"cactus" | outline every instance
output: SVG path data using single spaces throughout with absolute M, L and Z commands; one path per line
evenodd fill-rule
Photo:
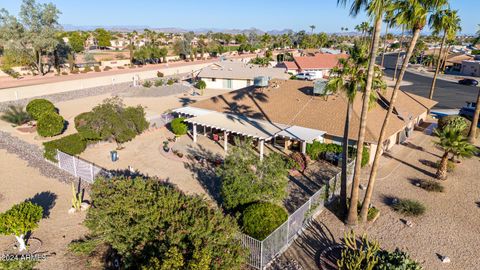
M 352 231 L 345 233 L 344 241 L 345 247 L 342 251 L 342 255 L 341 259 L 337 261 L 337 265 L 339 269 L 346 270 L 372 270 L 378 262 L 377 254 L 380 249 L 378 241 L 369 241 L 367 235 L 363 233 L 358 242 L 356 236 L 352 229 Z
M 73 183 L 72 184 L 72 192 L 73 196 L 72 201 L 72 208 L 73 208 L 77 211 L 79 211 L 81 209 L 81 205 L 82 201 L 80 192 L 77 192 Z

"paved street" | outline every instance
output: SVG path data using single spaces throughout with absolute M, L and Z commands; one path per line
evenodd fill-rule
M 434 109 L 458 109 L 464 106 L 466 101 L 475 101 L 477 94 L 477 88 L 470 86 L 460 85 L 456 83 L 442 80 L 438 79 L 436 83 L 436 87 L 434 95 L 434 99 L 440 103 Z M 428 97 L 432 80 L 432 78 L 407 72 L 404 77 L 404 80 L 412 82 L 412 85 L 402 86 L 401 89 L 408 91 L 421 96 Z M 385 74 L 390 77 L 393 77 L 394 71 L 394 64 L 396 60 L 396 54 L 391 54 L 389 55 L 385 55 L 385 68 L 386 66 Z

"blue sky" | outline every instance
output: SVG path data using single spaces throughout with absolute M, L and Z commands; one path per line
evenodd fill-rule
M 282 29 L 309 30 L 309 25 L 316 25 L 316 32 L 338 32 L 342 26 L 351 29 L 357 24 L 365 19 L 363 14 L 355 18 L 348 16 L 348 8 L 337 7 L 336 0 L 298 0 L 294 1 L 274 0 L 245 0 L 241 1 L 233 0 L 142 0 L 82 0 L 78 1 L 64 0 L 36 0 L 40 2 L 53 2 L 62 12 L 60 23 L 82 26 L 89 25 L 120 26 L 129 25 L 156 27 L 177 27 L 189 29 L 208 28 L 230 28 L 243 29 L 254 27 L 264 30 Z M 462 21 L 463 33 L 475 33 L 480 23 L 480 0 L 450 0 L 452 8 L 459 10 Z M 21 0 L 1 0 L 0 8 L 4 8 L 17 16 Z

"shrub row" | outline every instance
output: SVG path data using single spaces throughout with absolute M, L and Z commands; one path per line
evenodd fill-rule
M 65 153 L 72 155 L 77 155 L 81 153 L 86 149 L 87 143 L 81 135 L 77 133 L 75 133 L 56 140 L 51 141 L 43 143 L 44 147 L 44 157 L 49 160 L 56 162 L 56 151 L 57 149 Z
M 315 141 L 311 144 L 307 144 L 306 151 L 307 155 L 313 160 L 317 160 L 320 158 L 324 157 L 326 153 L 331 153 L 338 154 L 342 153 L 343 149 L 341 145 L 330 143 L 331 144 L 326 143 L 322 143 Z M 368 164 L 370 156 L 370 152 L 368 147 L 363 148 L 361 164 L 362 167 Z M 356 149 L 350 146 L 348 150 L 350 156 L 356 155 Z

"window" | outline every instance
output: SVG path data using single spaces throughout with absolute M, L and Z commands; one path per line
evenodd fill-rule
M 214 82 L 216 81 L 216 78 L 213 78 L 211 79 L 213 83 Z

